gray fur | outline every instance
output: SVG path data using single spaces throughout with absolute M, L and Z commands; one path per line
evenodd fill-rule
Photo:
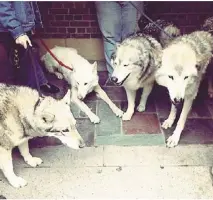
M 157 83 L 163 86 L 167 87 L 172 102 L 171 111 L 167 120 L 164 121 L 162 127 L 166 129 L 171 127 L 173 125 L 176 115 L 177 110 L 176 107 L 181 101 L 184 101 L 183 108 L 179 119 L 176 127 L 172 136 L 169 137 L 167 141 L 167 147 L 175 147 L 178 143 L 188 115 L 190 111 L 193 101 L 196 98 L 200 84 L 206 72 L 207 67 L 212 58 L 213 42 L 213 37 L 210 33 L 203 31 L 197 31 L 192 33 L 181 36 L 177 38 L 168 45 L 168 47 L 163 50 L 162 61 L 162 65 L 156 73 L 156 79 Z
M 84 146 L 84 143 L 75 126 L 76 122 L 67 103 L 67 95 L 61 100 L 56 100 L 51 97 L 39 97 L 38 91 L 25 87 L 15 86 L 11 86 L 3 84 L 0 84 L 0 169 L 13 187 L 22 187 L 26 185 L 26 181 L 14 174 L 13 169 L 11 153 L 14 147 L 18 146 L 21 154 L 26 162 L 31 166 L 35 167 L 43 162 L 40 158 L 32 157 L 30 153 L 29 154 L 28 140 L 35 137 L 50 136 L 56 137 L 68 146 L 77 149 Z
M 127 93 L 128 103 L 128 108 L 126 112 L 123 117 L 123 120 L 130 120 L 133 114 L 135 105 L 134 103 L 135 99 L 135 95 L 136 91 L 140 88 L 145 88 L 143 94 L 141 98 L 141 101 L 137 109 L 141 112 L 145 110 L 146 102 L 149 95 L 152 89 L 154 82 L 154 74 L 158 67 L 160 67 L 162 49 L 160 44 L 155 39 L 150 36 L 143 34 L 139 33 L 131 36 L 125 39 L 121 44 L 117 45 L 117 48 L 111 60 L 114 70 L 112 76 L 112 81 L 114 78 L 114 82 L 119 85 L 123 85 Z

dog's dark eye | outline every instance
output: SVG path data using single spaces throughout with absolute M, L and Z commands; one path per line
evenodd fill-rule
M 188 76 L 186 76 L 185 75 L 184 80 L 188 78 Z
M 124 64 L 124 67 L 127 67 L 128 65 L 129 64 Z
M 77 85 L 79 85 L 78 81 L 77 83 L 76 81 Z
M 170 74 L 168 77 L 173 80 L 174 79 L 172 75 L 171 77 Z
M 84 85 L 87 85 L 89 83 L 84 83 Z

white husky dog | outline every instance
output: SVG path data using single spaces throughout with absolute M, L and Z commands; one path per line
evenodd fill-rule
M 25 186 L 27 183 L 23 178 L 16 176 L 13 170 L 12 155 L 12 149 L 17 146 L 26 163 L 33 167 L 39 166 L 42 162 L 41 158 L 33 157 L 29 151 L 28 140 L 35 137 L 50 136 L 58 138 L 63 143 L 72 148 L 77 149 L 81 148 L 85 146 L 84 142 L 82 138 L 75 127 L 76 121 L 70 111 L 70 108 L 67 104 L 67 95 L 61 100 L 56 100 L 51 97 L 39 97 L 38 92 L 27 87 L 9 86 L 0 83 L 0 168 L 12 186 L 17 188 Z
M 127 111 L 123 114 L 123 120 L 130 120 L 134 112 L 135 106 L 135 101 L 136 93 L 139 88 L 143 88 L 143 94 L 141 95 L 141 99 L 137 109 L 139 112 L 143 112 L 146 108 L 147 99 L 152 90 L 155 79 L 154 75 L 158 67 L 160 67 L 161 59 L 162 48 L 159 42 L 150 36 L 138 33 L 125 39 L 122 43 L 117 45 L 116 51 L 112 58 L 111 62 L 114 69 L 111 79 L 115 84 L 124 86 L 127 95 L 128 105 Z
M 203 31 L 197 31 L 190 34 L 181 36 L 170 43 L 168 47 L 163 50 L 162 62 L 162 66 L 156 73 L 156 79 L 157 83 L 167 88 L 169 92 L 170 98 L 172 103 L 171 107 L 171 111 L 168 118 L 161 126 L 166 129 L 172 126 L 176 117 L 177 106 L 184 101 L 182 111 L 175 130 L 174 131 L 173 135 L 168 138 L 167 143 L 167 147 L 173 147 L 177 145 L 179 141 L 182 131 L 184 128 L 187 117 L 192 105 L 194 99 L 196 98 L 201 81 L 212 56 L 213 44 L 213 38 L 210 33 Z
M 109 98 L 103 89 L 99 86 L 99 78 L 97 72 L 97 62 L 90 64 L 88 61 L 78 54 L 77 50 L 73 49 L 74 48 L 62 47 L 56 46 L 51 50 L 56 57 L 65 64 L 74 69 L 72 71 L 63 67 L 58 64 L 52 56 L 47 52 L 42 58 L 48 71 L 51 73 L 55 73 L 58 78 L 60 79 L 64 78 L 71 86 L 71 100 L 78 105 L 81 110 L 87 114 L 92 123 L 99 123 L 100 121 L 99 117 L 92 112 L 86 104 L 82 101 L 86 96 L 89 92 L 95 91 L 99 97 L 105 101 L 109 106 L 115 114 L 116 116 L 121 117 L 123 113 Z

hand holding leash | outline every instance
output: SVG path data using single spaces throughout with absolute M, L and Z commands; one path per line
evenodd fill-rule
M 30 45 L 32 48 L 32 44 L 31 41 L 27 35 L 25 34 L 20 36 L 15 40 L 16 44 L 20 44 L 21 45 L 26 49 L 27 49 L 29 43 L 29 47 Z

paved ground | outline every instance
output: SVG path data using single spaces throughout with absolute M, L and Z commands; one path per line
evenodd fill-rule
M 150 147 L 146 146 L 128 147 L 110 146 L 88 147 L 84 149 L 76 151 L 63 146 L 59 146 L 42 148 L 36 148 L 31 150 L 32 154 L 42 158 L 44 162 L 40 167 L 34 168 L 28 167 L 16 153 L 14 156 L 15 173 L 28 181 L 28 185 L 25 188 L 17 189 L 12 188 L 0 173 L 0 194 L 8 198 L 41 198 L 45 199 L 49 198 L 54 199 L 64 198 L 81 199 L 137 199 L 141 198 L 186 199 L 213 199 L 213 192 L 211 176 L 209 171 L 213 161 L 213 145 L 188 145 L 186 146 L 180 146 L 173 149 L 169 149 L 161 146 L 154 146 Z
M 173 133 L 174 127 L 166 131 L 161 128 L 160 124 L 168 116 L 170 104 L 166 90 L 160 87 L 155 87 L 148 101 L 147 110 L 143 113 L 136 112 L 130 122 L 124 122 L 115 116 L 105 103 L 92 94 L 87 97 L 86 102 L 89 106 L 101 119 L 101 123 L 97 125 L 92 124 L 87 117 L 73 104 L 71 108 L 77 120 L 79 130 L 87 144 L 86 148 L 76 151 L 60 145 L 61 144 L 57 139 L 51 138 L 40 138 L 32 140 L 30 143 L 32 154 L 43 159 L 44 163 L 39 168 L 32 168 L 26 165 L 16 150 L 14 156 L 15 173 L 28 181 L 28 186 L 19 190 L 11 187 L 0 172 L 0 194 L 8 198 L 41 198 L 45 199 L 49 198 L 96 199 L 138 199 L 142 198 L 181 199 L 213 199 L 212 177 L 210 173 L 210 169 L 213 164 L 213 103 L 205 96 L 206 86 L 204 85 L 201 90 L 202 94 L 195 103 L 184 130 L 178 147 L 171 149 L 165 148 L 165 141 L 167 137 Z M 109 83 L 106 83 L 107 75 L 105 71 L 99 71 L 100 83 L 113 101 L 122 109 L 125 110 L 127 105 L 125 91 L 120 87 L 116 87 Z M 60 99 L 64 94 L 67 88 L 65 82 L 57 80 L 50 76 L 51 80 L 62 88 L 61 93 L 55 97 Z

